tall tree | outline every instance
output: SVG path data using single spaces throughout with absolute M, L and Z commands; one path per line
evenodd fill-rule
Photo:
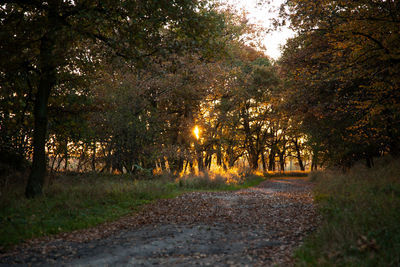
M 371 0 L 349 1 L 304 1 L 290 0 L 285 2 L 289 11 L 285 16 L 299 34 L 287 43 L 281 62 L 288 81 L 287 94 L 288 106 L 300 116 L 303 128 L 309 135 L 309 143 L 314 145 L 314 150 L 327 155 L 331 162 L 346 167 L 354 161 L 364 158 L 369 162 L 371 157 L 387 152 L 393 155 L 398 155 L 400 130 L 399 109 L 400 100 L 399 89 L 400 50 L 398 44 L 400 40 L 400 6 L 397 1 L 375 1 Z
M 46 159 L 45 148 L 48 119 L 48 107 L 49 99 L 56 88 L 62 86 L 60 77 L 62 72 L 80 76 L 85 75 L 86 70 L 77 66 L 74 62 L 87 62 L 83 66 L 89 66 L 103 61 L 111 56 L 118 56 L 130 62 L 136 67 L 144 63 L 148 56 L 174 50 L 181 50 L 194 45 L 187 40 L 192 39 L 201 50 L 209 42 L 202 37 L 209 35 L 213 27 L 214 16 L 207 9 L 206 3 L 193 0 L 159 1 L 95 1 L 64 1 L 60 0 L 48 1 L 32 1 L 11 0 L 3 2 L 0 8 L 1 38 L 1 57 L 0 70 L 3 77 L 9 74 L 11 69 L 22 72 L 25 67 L 32 75 L 32 80 L 38 80 L 33 86 L 34 98 L 34 108 L 33 163 L 26 190 L 26 197 L 33 197 L 41 194 L 46 170 Z

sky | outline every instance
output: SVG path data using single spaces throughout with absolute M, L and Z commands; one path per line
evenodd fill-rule
M 250 23 L 260 24 L 267 28 L 271 26 L 271 19 L 278 17 L 278 9 L 280 5 L 284 0 L 226 0 L 226 2 L 234 5 L 238 8 L 242 9 L 243 8 L 248 11 L 248 18 Z M 280 50 L 280 46 L 285 44 L 287 39 L 294 36 L 294 32 L 287 27 L 283 27 L 280 31 L 272 31 L 266 35 L 264 39 L 263 44 L 267 49 L 266 54 L 274 59 L 278 59 L 281 54 Z M 256 5 L 262 1 L 263 5 Z M 268 4 L 265 2 L 271 2 Z

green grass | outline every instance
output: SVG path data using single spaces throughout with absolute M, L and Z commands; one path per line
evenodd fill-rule
M 347 174 L 336 172 L 319 172 L 310 174 L 311 179 L 316 182 L 315 196 L 322 219 L 322 223 L 318 230 L 308 238 L 303 246 L 297 251 L 296 256 L 298 266 L 400 266 L 400 160 L 394 160 L 389 162 L 383 162 L 373 169 L 369 169 L 359 166 L 354 168 Z
M 91 227 L 107 221 L 111 221 L 136 211 L 141 206 L 157 199 L 174 197 L 185 192 L 207 190 L 235 190 L 256 185 L 265 179 L 261 177 L 252 175 L 240 179 L 238 184 L 230 184 L 222 177 L 215 177 L 211 179 L 208 174 L 195 177 L 187 177 L 178 181 L 162 178 L 150 180 L 134 180 L 130 177 L 125 175 L 88 175 L 73 175 L 57 177 L 52 184 L 46 188 L 43 196 L 30 200 L 24 198 L 22 187 L 8 188 L 8 193 L 3 190 L 0 200 L 0 251 L 8 248 L 12 245 L 20 243 L 27 239 Z

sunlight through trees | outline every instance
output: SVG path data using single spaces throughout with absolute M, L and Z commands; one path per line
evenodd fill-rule
M 399 5 L 393 1 L 286 1 L 281 8 L 281 23 L 288 21 L 297 34 L 286 43 L 281 60 L 274 61 L 264 54 L 256 42 L 261 28 L 250 24 L 244 15 L 227 6 L 206 1 L 129 1 L 59 1 L 43 2 L 5 1 L 0 8 L 1 40 L 0 83 L 0 137 L 1 171 L 7 172 L 10 167 L 31 169 L 26 195 L 32 197 L 41 194 L 46 174 L 63 171 L 114 173 L 128 173 L 148 178 L 155 173 L 169 173 L 176 176 L 183 172 L 205 172 L 211 169 L 249 168 L 254 171 L 275 171 L 316 169 L 322 166 L 341 166 L 344 170 L 359 160 L 365 160 L 369 166 L 373 165 L 373 158 L 386 154 L 397 156 L 400 150 L 399 89 Z

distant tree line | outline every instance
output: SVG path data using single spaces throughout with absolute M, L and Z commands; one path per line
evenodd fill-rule
M 307 1 L 287 0 L 281 10 L 282 20 L 288 20 L 298 34 L 284 46 L 282 58 L 275 63 L 247 40 L 257 35 L 257 29 L 241 15 L 207 1 L 186 0 L 168 1 L 14 1 L 6 1 L 0 8 L 0 170 L 12 165 L 18 168 L 31 167 L 25 195 L 32 197 L 41 194 L 46 172 L 69 170 L 87 172 L 150 174 L 160 170 L 177 176 L 184 171 L 208 171 L 214 164 L 226 170 L 244 162 L 252 169 L 268 171 L 285 170 L 288 159 L 295 160 L 301 170 L 323 166 L 337 166 L 346 169 L 361 159 L 372 167 L 374 157 L 390 154 L 396 157 L 400 152 L 400 65 L 400 5 L 395 1 Z M 192 134 L 195 127 L 199 128 L 199 137 Z
M 215 163 L 226 169 L 232 167 L 241 159 L 246 160 L 252 169 L 258 169 L 261 163 L 264 170 L 275 170 L 279 158 L 280 169 L 284 171 L 286 156 L 296 157 L 303 170 L 306 154 L 305 137 L 298 134 L 287 116 L 280 109 L 282 83 L 275 65 L 261 52 L 247 44 L 245 37 L 255 35 L 255 30 L 244 18 L 227 8 L 223 8 L 206 1 L 187 0 L 169 1 L 22 1 L 14 0 L 5 2 L 0 8 L 1 41 L 0 68 L 0 151 L 2 163 L 31 161 L 31 169 L 26 190 L 27 198 L 41 194 L 47 170 L 64 170 L 130 173 L 145 171 L 150 173 L 157 169 L 177 175 L 184 170 L 207 170 Z M 191 131 L 196 126 L 200 128 L 200 138 L 196 138 Z

